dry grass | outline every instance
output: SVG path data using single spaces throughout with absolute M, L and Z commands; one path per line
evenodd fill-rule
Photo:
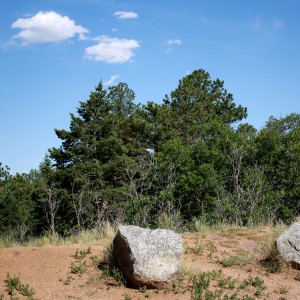
M 37 247 L 53 245 L 57 246 L 62 245 L 81 244 L 85 244 L 93 242 L 102 239 L 112 239 L 116 233 L 117 227 L 112 225 L 110 222 L 103 222 L 99 228 L 80 231 L 78 233 L 62 239 L 62 237 L 56 233 L 53 234 L 49 233 L 46 234 L 41 237 L 35 238 L 31 238 L 27 241 L 22 243 L 18 242 L 9 236 L 5 237 L 0 240 L 0 248 L 17 247 Z

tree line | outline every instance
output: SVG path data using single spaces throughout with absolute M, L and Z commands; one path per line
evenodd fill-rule
M 144 105 L 135 104 L 135 93 L 123 82 L 105 89 L 101 81 L 86 101 L 80 102 L 76 114 L 70 114 L 70 125 L 68 130 L 54 129 L 61 142 L 61 147 L 50 149 L 37 170 L 32 170 L 27 174 L 10 175 L 9 168 L 0 164 L 0 232 L 2 236 L 8 234 L 23 241 L 29 236 L 42 234 L 48 232 L 67 235 L 90 228 L 100 228 L 104 221 L 133 224 L 149 227 L 158 227 L 160 218 L 167 217 L 178 227 L 187 227 L 195 219 L 211 224 L 222 222 L 243 226 L 248 226 L 269 222 L 291 222 L 300 212 L 300 115 L 295 113 L 280 118 L 270 117 L 263 129 L 257 130 L 250 124 L 241 122 L 247 115 L 247 109 L 234 103 L 233 95 L 225 89 L 224 82 L 218 79 L 212 80 L 208 72 L 200 69 L 180 80 L 177 88 L 164 98 L 162 104 L 150 102 Z

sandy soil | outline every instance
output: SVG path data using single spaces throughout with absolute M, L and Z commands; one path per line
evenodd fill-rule
M 109 241 L 104 239 L 92 243 L 61 246 L 24 247 L 0 249 L 0 299 L 11 299 L 8 294 L 5 279 L 8 272 L 12 276 L 19 276 L 22 284 L 27 284 L 36 291 L 34 299 L 48 300 L 59 299 L 142 299 L 146 298 L 155 299 L 191 299 L 192 282 L 189 278 L 194 274 L 215 270 L 221 270 L 224 275 L 232 277 L 236 282 L 236 286 L 240 285 L 244 279 L 258 277 L 263 279 L 266 287 L 260 295 L 255 295 L 255 287 L 249 286 L 244 289 L 226 290 L 224 294 L 232 295 L 236 291 L 239 299 L 247 294 L 256 299 L 300 300 L 300 271 L 289 266 L 284 268 L 280 273 L 270 273 L 258 262 L 266 254 L 265 247 L 267 241 L 273 237 L 273 229 L 265 227 L 253 229 L 238 229 L 233 228 L 210 233 L 188 233 L 182 234 L 185 250 L 182 261 L 182 279 L 172 287 L 162 290 L 138 290 L 119 285 L 112 279 L 108 277 L 100 278 L 102 271 L 93 264 L 92 255 L 96 259 L 101 256 Z M 71 269 L 72 264 L 76 261 L 73 254 L 81 250 L 86 250 L 91 246 L 91 253 L 84 259 L 89 267 L 83 274 L 72 274 Z M 239 256 L 238 264 L 226 267 L 221 262 L 224 258 Z M 29 299 L 17 291 L 13 299 Z M 211 280 L 211 291 L 218 289 L 218 282 Z

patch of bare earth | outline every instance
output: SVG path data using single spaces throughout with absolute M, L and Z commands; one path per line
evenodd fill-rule
M 231 278 L 235 285 L 234 289 L 226 287 L 220 299 L 226 294 L 230 296 L 236 291 L 239 300 L 247 294 L 255 299 L 300 300 L 300 271 L 287 266 L 279 273 L 270 273 L 258 262 L 265 254 L 265 250 L 268 240 L 274 240 L 274 230 L 268 227 L 251 229 L 247 228 L 232 228 L 204 234 L 198 233 L 186 233 L 182 234 L 185 250 L 182 261 L 183 268 L 181 280 L 172 286 L 163 290 L 137 290 L 119 284 L 100 270 L 95 263 L 102 255 L 109 241 L 103 240 L 88 244 L 81 244 L 62 246 L 24 247 L 0 249 L 0 297 L 2 293 L 5 299 L 10 299 L 5 280 L 7 274 L 19 276 L 22 283 L 27 284 L 36 291 L 34 298 L 42 300 L 67 299 L 146 299 L 144 298 L 169 300 L 182 299 L 191 299 L 193 283 L 191 278 L 204 272 L 217 271 L 225 278 Z M 257 288 L 250 284 L 240 289 L 242 283 L 249 278 L 258 278 L 263 280 L 265 287 L 256 296 Z M 220 289 L 220 281 L 211 278 L 210 289 L 213 292 Z M 85 251 L 90 247 L 90 251 L 86 256 L 79 260 L 74 257 L 76 252 Z M 86 268 L 81 272 L 72 272 L 72 267 L 76 266 L 76 262 L 79 267 L 84 264 Z M 15 296 L 21 300 L 28 298 L 16 292 Z

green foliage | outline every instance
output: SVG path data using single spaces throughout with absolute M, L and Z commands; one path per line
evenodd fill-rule
M 79 250 L 77 249 L 74 255 L 74 258 L 78 260 L 80 260 L 84 258 L 89 254 L 91 254 L 92 250 L 91 252 L 91 247 L 86 248 L 88 249 L 83 250 Z
M 262 296 L 265 289 L 265 285 L 263 280 L 258 277 L 253 278 L 250 276 L 246 279 L 240 284 L 238 284 L 238 279 L 227 276 L 223 274 L 222 270 L 215 270 L 201 273 L 198 275 L 193 275 L 191 280 L 192 282 L 192 294 L 191 299 L 198 300 L 203 300 L 201 299 L 210 300 L 218 299 L 229 300 L 253 300 L 258 298 Z M 245 295 L 240 297 L 239 293 L 241 289 L 244 289 L 249 286 L 254 287 L 253 296 Z M 230 289 L 230 293 L 226 292 Z
M 26 297 L 27 297 L 28 300 L 34 300 L 35 291 L 32 287 L 31 289 L 28 284 L 22 284 L 20 278 L 20 276 L 15 276 L 15 274 L 12 278 L 9 273 L 7 273 L 5 281 L 7 287 L 7 291 L 10 296 L 12 296 L 16 294 L 16 292 L 17 292 Z
M 255 296 L 260 297 L 265 289 L 266 289 L 264 281 L 259 277 L 257 276 L 253 278 L 254 277 L 250 276 L 242 282 L 239 287 L 239 289 L 244 289 L 249 286 L 256 288 L 256 290 L 254 294 Z
M 9 172 L 9 170 L 10 170 L 8 166 L 4 166 L 3 168 L 1 161 L 0 164 L 0 189 L 10 177 L 11 176 Z
M 35 180 L 33 172 L 28 175 L 26 174 L 17 174 L 6 181 L 0 193 L 0 232 L 8 234 L 17 240 L 24 241 L 26 237 L 32 230 L 36 224 L 36 203 L 34 198 L 36 194 L 36 189 L 38 188 L 33 181 Z
M 135 93 L 123 82 L 105 89 L 101 81 L 86 101 L 80 102 L 76 114 L 70 114 L 70 129 L 54 129 L 62 145 L 50 149 L 38 170 L 25 174 L 9 175 L 9 167 L 0 165 L 0 234 L 3 241 L 15 240 L 24 242 L 32 235 L 38 236 L 46 232 L 65 237 L 84 232 L 92 227 L 100 230 L 105 221 L 111 224 L 127 223 L 149 227 L 161 227 L 181 230 L 188 227 L 193 219 L 203 220 L 210 225 L 224 223 L 245 226 L 282 221 L 289 223 L 300 213 L 300 203 L 298 199 L 300 188 L 300 115 L 295 113 L 279 119 L 272 117 L 259 132 L 251 124 L 234 124 L 247 116 L 247 109 L 234 103 L 233 95 L 225 89 L 223 80 L 211 79 L 209 73 L 200 69 L 181 79 L 177 88 L 164 98 L 162 104 L 150 102 L 142 106 L 134 103 Z
M 7 285 L 7 290 L 9 295 L 14 295 L 14 292 L 16 288 L 20 285 L 20 278 L 16 276 L 11 277 L 9 273 L 7 273 L 5 281 Z
M 193 279 L 192 284 L 193 282 L 192 299 L 194 300 L 198 299 L 202 299 L 202 295 L 208 290 L 210 283 L 210 279 L 209 277 L 207 278 L 205 273 L 202 273 L 201 275 L 197 277 L 195 276 Z
M 71 273 L 76 274 L 82 274 L 86 272 L 88 268 L 88 266 L 86 261 L 78 260 L 80 261 L 73 262 L 71 266 Z
M 233 255 L 235 256 L 225 257 L 227 258 L 223 258 L 218 262 L 224 267 L 230 267 L 236 265 L 243 266 L 249 263 L 249 257 L 245 255 Z
M 118 268 L 114 267 L 112 269 L 111 267 L 109 274 L 118 284 L 122 285 L 126 284 L 126 281 L 121 272 Z
M 240 106 L 237 107 L 233 101 L 233 97 L 224 87 L 224 82 L 218 79 L 212 81 L 208 72 L 202 70 L 196 70 L 191 74 L 184 77 L 179 83 L 178 87 L 168 96 L 164 100 L 163 107 L 168 114 L 169 122 L 165 124 L 168 131 L 174 136 L 178 135 L 182 137 L 189 143 L 193 143 L 197 141 L 202 131 L 202 126 L 216 120 L 224 124 L 231 124 L 246 117 L 246 109 Z
M 82 274 L 86 272 L 88 268 L 88 265 L 86 260 L 82 260 L 85 258 L 90 254 L 92 253 L 92 251 L 91 247 L 87 247 L 89 248 L 83 250 L 79 250 L 77 249 L 74 255 L 75 261 L 76 262 L 72 262 L 71 269 L 71 273 L 76 274 Z
M 300 209 L 298 198 L 300 182 L 300 174 L 299 170 L 300 162 L 300 114 L 291 114 L 287 116 L 279 119 L 271 117 L 264 128 L 260 132 L 257 138 L 257 157 L 259 162 L 264 168 L 273 190 L 272 196 L 274 200 L 273 203 L 276 209 L 275 213 L 277 218 L 284 221 L 291 220 L 292 216 L 296 216 L 299 215 Z
M 197 241 L 195 246 L 193 247 L 186 247 L 184 252 L 186 253 L 184 254 L 191 254 L 191 253 L 196 255 L 198 256 L 202 255 L 203 252 L 205 248 L 205 245 L 201 244 L 200 245 L 198 241 Z

